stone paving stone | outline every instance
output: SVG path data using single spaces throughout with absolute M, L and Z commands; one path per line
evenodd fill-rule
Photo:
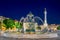
M 60 38 L 43 38 L 35 39 L 25 38 L 21 38 L 17 39 L 19 38 L 14 38 L 4 37 L 0 37 L 0 40 L 60 40 Z
M 42 38 L 36 39 L 24 38 L 18 38 L 6 37 L 0 36 L 0 40 L 60 40 L 60 37 L 56 38 Z

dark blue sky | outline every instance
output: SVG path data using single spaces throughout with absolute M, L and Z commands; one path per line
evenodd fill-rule
M 44 18 L 44 14 L 43 13 L 45 7 L 47 10 L 48 15 L 47 13 L 48 17 L 47 19 L 49 24 L 54 24 L 52 23 L 59 24 L 60 24 L 60 1 L 58 0 L 19 0 L 21 1 L 15 0 L 8 0 L 2 1 L 4 0 L 0 1 L 0 15 L 3 16 L 15 19 L 19 19 L 18 20 L 23 16 L 26 17 L 26 16 L 29 12 L 30 11 L 36 16 L 38 16 L 42 18 L 43 20 Z

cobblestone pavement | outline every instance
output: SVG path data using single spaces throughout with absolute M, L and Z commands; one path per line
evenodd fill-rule
M 60 38 L 43 38 L 35 39 L 23 38 L 17 39 L 19 38 L 12 38 L 4 37 L 0 37 L 0 40 L 60 40 Z
M 36 39 L 24 38 L 12 38 L 0 36 L 0 40 L 60 40 L 60 36 L 60 32 L 58 30 L 58 35 L 59 37 L 55 38 L 40 38 Z

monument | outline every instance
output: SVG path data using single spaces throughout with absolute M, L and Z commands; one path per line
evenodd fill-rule
M 42 32 L 46 33 L 48 31 L 48 27 L 47 18 L 47 11 L 45 7 L 44 10 L 44 20 Z
M 44 27 L 48 27 L 47 18 L 47 11 L 45 7 L 44 14 Z

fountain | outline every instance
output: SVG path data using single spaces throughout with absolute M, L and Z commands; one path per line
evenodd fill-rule
M 41 21 L 43 26 L 44 22 L 43 21 L 40 17 L 37 16 L 34 16 L 30 11 L 29 14 L 24 18 L 23 16 L 20 20 L 20 22 L 23 22 L 23 29 L 25 34 L 27 30 L 28 31 L 31 32 L 32 29 L 35 33 L 37 30 L 36 28 L 40 25 L 37 24 Z M 35 20 L 38 19 L 38 22 Z M 40 28 L 40 30 L 41 30 L 41 29 Z M 44 30 L 45 30 L 45 29 L 44 28 Z M 38 29 L 38 31 L 39 31 L 39 30 Z M 42 30 L 42 32 L 43 32 L 43 31 Z

